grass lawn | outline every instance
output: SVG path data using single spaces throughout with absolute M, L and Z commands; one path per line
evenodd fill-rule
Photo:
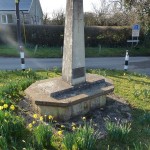
M 113 149 L 111 147 L 115 147 L 114 150 L 116 147 L 116 150 L 127 149 L 129 145 L 135 143 L 136 146 L 137 144 L 137 149 L 136 148 L 131 146 L 131 149 L 142 150 L 141 149 L 145 150 L 149 150 L 150 148 L 150 145 L 149 145 L 150 141 L 150 93 L 150 78 L 149 76 L 145 76 L 134 73 L 127 73 L 122 71 L 108 70 L 91 70 L 91 72 L 105 76 L 108 78 L 112 79 L 115 86 L 115 90 L 114 93 L 119 96 L 123 97 L 130 105 L 132 109 L 133 120 L 131 133 L 129 136 L 130 140 L 125 144 L 121 143 L 116 143 L 109 141 L 109 138 L 102 141 L 103 149 L 107 149 L 107 146 L 110 145 L 110 150 L 111 149 Z M 139 142 L 147 144 L 149 147 L 143 146 L 144 144 L 140 144 L 142 145 L 141 147 Z
M 0 56 L 4 57 L 2 56 L 7 57 L 18 57 L 19 56 L 19 52 L 17 51 L 15 47 L 13 47 L 5 45 L 0 45 Z
M 27 57 L 44 58 L 58 58 L 62 57 L 62 52 L 61 47 L 26 47 L 24 49 L 26 58 Z M 86 57 L 112 57 L 125 56 L 125 54 L 126 48 L 121 47 L 119 48 L 111 48 L 101 47 L 103 48 L 95 47 L 86 47 L 85 49 L 85 53 Z M 4 45 L 0 45 L 0 56 L 9 57 L 19 57 L 19 52 L 17 49 L 17 47 L 15 47 Z M 150 49 L 148 48 L 138 47 L 140 48 L 134 48 L 136 49 L 129 50 L 129 55 L 132 56 L 150 56 Z
M 52 130 L 50 126 L 46 126 L 41 123 L 37 127 L 35 123 L 31 122 L 31 123 L 25 125 L 19 114 L 18 102 L 22 99 L 24 89 L 26 89 L 29 85 L 37 80 L 49 78 L 52 78 L 56 76 L 60 76 L 62 74 L 56 69 L 52 71 L 38 71 L 26 70 L 25 72 L 19 71 L 1 71 L 0 74 L 0 139 L 0 148 L 5 150 L 10 149 L 17 149 L 17 150 L 25 148 L 28 150 L 38 150 L 45 149 L 49 150 L 53 149 L 57 150 L 77 150 L 77 148 L 80 150 L 88 150 L 89 145 L 88 144 L 93 142 L 96 147 L 96 149 L 93 145 L 93 150 L 97 149 L 100 150 L 150 150 L 150 76 L 144 76 L 139 74 L 113 70 L 109 70 L 91 69 L 86 72 L 97 74 L 104 76 L 113 80 L 115 87 L 114 93 L 119 96 L 125 99 L 129 104 L 132 110 L 132 115 L 133 119 L 131 123 L 131 130 L 127 136 L 127 140 L 122 142 L 118 139 L 110 139 L 108 135 L 103 139 L 97 141 L 94 134 L 91 126 L 86 125 L 81 128 L 66 134 L 60 130 L 61 131 Z M 122 132 L 117 132 L 113 133 L 115 138 L 116 135 L 120 137 L 124 136 L 124 132 L 126 132 L 126 126 L 122 128 Z M 73 148 L 68 149 L 70 145 L 73 145 Z M 38 120 L 43 120 L 41 116 Z M 34 115 L 35 119 L 38 116 Z M 50 121 L 50 125 L 53 123 Z M 89 150 L 92 150 L 90 147 Z M 80 139 L 79 141 L 76 139 Z M 90 139 L 90 141 L 87 140 Z

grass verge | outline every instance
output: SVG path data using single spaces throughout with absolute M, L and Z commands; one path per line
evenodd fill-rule
M 62 56 L 62 51 L 61 47 L 38 47 L 34 46 L 36 47 L 25 47 L 24 49 L 25 53 L 25 57 L 40 58 L 61 58 Z M 126 49 L 125 47 L 115 48 L 111 48 L 101 47 L 103 48 L 97 47 L 86 47 L 85 50 L 85 56 L 88 57 L 121 57 L 123 56 L 124 58 Z M 0 45 L 0 56 L 5 57 L 19 57 L 19 52 L 17 49 L 17 47 L 15 47 L 4 45 Z M 150 56 L 150 50 L 147 48 L 140 47 L 138 48 L 134 48 L 131 50 L 129 50 L 129 55 L 132 56 Z
M 142 144 L 138 146 L 137 147 L 141 146 L 143 150 L 149 150 L 150 148 L 150 143 L 149 145 L 150 137 L 150 129 L 149 120 L 148 122 L 146 121 L 150 119 L 144 119 L 149 116 L 150 112 L 150 77 L 148 76 L 141 75 L 136 73 L 132 73 L 120 71 L 112 70 L 102 70 L 98 69 L 96 70 L 89 70 L 90 73 L 94 73 L 102 75 L 108 78 L 112 79 L 115 86 L 115 90 L 114 93 L 119 96 L 123 97 L 129 104 L 131 106 L 132 110 L 133 121 L 131 127 L 132 128 L 131 132 L 129 136 L 129 141 L 127 141 L 126 145 L 121 142 L 116 142 L 112 141 L 108 138 L 107 138 L 100 142 L 103 147 L 103 149 L 107 149 L 109 144 L 110 149 L 114 149 L 118 150 L 123 149 L 136 149 L 135 145 L 139 144 L 141 142 Z M 140 119 L 141 121 L 142 119 L 142 125 L 141 123 Z

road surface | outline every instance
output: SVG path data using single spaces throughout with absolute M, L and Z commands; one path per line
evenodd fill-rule
M 106 57 L 100 58 L 86 58 L 86 68 L 101 68 L 110 69 L 123 70 L 124 68 L 124 64 L 125 62 L 124 57 Z M 39 69 L 51 69 L 55 67 L 61 68 L 62 66 L 62 59 L 60 58 L 48 58 L 44 59 L 34 58 L 26 58 L 25 60 L 26 68 Z M 143 74 L 150 75 L 150 57 L 130 57 L 129 61 L 128 70 L 128 71 L 135 72 Z M 10 70 L 21 69 L 21 67 L 20 58 L 8 58 L 0 57 L 0 70 Z

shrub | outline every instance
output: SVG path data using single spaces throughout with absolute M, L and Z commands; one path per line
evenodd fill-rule
M 106 121 L 106 128 L 108 133 L 108 137 L 112 140 L 116 141 L 125 142 L 128 138 L 128 136 L 131 130 L 131 123 L 121 123 L 120 120 L 116 120 L 118 121 L 116 123 L 112 122 L 108 119 Z
M 131 27 L 122 27 L 100 26 L 93 26 L 89 27 L 85 27 L 85 46 L 90 47 L 96 47 L 101 44 L 104 46 L 111 47 L 122 46 L 126 45 L 126 41 L 129 39 L 131 39 Z M 26 31 L 26 35 L 27 43 L 30 45 L 51 46 L 49 47 L 60 47 L 63 45 L 64 35 L 64 26 L 54 25 L 55 26 L 49 25 L 50 26 L 46 25 L 41 26 L 37 25 L 25 25 Z M 16 32 L 16 26 L 14 25 L 10 25 L 6 27 L 8 28 L 3 28 L 7 31 L 3 30 L 4 33 L 1 33 L 3 31 L 0 31 L 0 36 L 1 35 L 8 32 L 8 29 L 10 29 L 10 33 L 13 39 L 13 40 L 17 41 L 16 37 L 17 33 Z M 140 36 L 140 41 L 143 41 L 144 37 L 143 31 L 141 29 Z M 7 43 L 10 41 L 4 41 L 0 40 L 0 43 Z M 24 35 L 23 32 L 23 26 L 22 29 L 22 35 Z M 2 38 L 1 36 L 0 39 Z
M 142 116 L 141 115 L 139 119 L 141 124 L 144 125 L 149 125 L 150 127 L 150 112 L 148 112 L 144 113 Z
M 36 141 L 38 142 L 36 143 L 44 148 L 48 148 L 48 149 L 52 148 L 52 141 L 51 141 L 53 133 L 52 131 L 52 127 L 49 125 L 40 124 L 40 125 L 34 128 L 33 132 L 33 136 L 34 136 Z
M 63 144 L 64 144 L 67 150 L 73 150 L 73 147 L 75 143 L 75 134 L 73 133 L 65 133 L 63 140 Z
M 133 143 L 134 149 L 135 150 L 149 150 L 150 149 L 150 145 L 144 144 L 140 142 L 138 143 Z
M 83 126 L 79 126 L 79 128 L 75 128 L 73 132 L 74 133 L 67 133 L 65 134 L 63 142 L 65 146 L 68 149 L 66 150 L 71 150 L 75 148 L 75 149 L 82 150 L 96 150 L 97 148 L 96 142 L 97 142 L 99 134 L 98 132 L 95 132 L 91 121 L 89 125 L 86 121 L 87 120 L 84 120 L 84 124 Z
M 97 137 L 97 133 L 95 132 L 94 131 L 94 130 L 91 125 L 87 125 L 86 123 L 83 127 L 79 127 L 79 128 L 76 132 L 76 144 L 78 149 L 81 150 L 86 150 L 84 149 L 89 150 L 95 150 L 96 148 Z
M 8 148 L 8 145 L 5 137 L 1 136 L 0 137 L 0 149 L 5 150 L 9 149 Z
M 17 143 L 25 138 L 27 134 L 26 135 L 27 131 L 25 125 L 24 119 L 20 117 L 13 115 L 13 113 L 8 111 L 0 111 L 0 132 L 1 140 L 0 145 L 2 149 L 4 145 L 6 148 L 8 144 L 9 145 L 14 145 L 14 142 L 17 141 Z

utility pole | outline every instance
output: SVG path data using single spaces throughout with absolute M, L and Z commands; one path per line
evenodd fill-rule
M 17 24 L 17 30 L 18 44 L 18 49 L 20 53 L 21 63 L 21 68 L 24 72 L 25 68 L 25 63 L 24 54 L 22 41 L 21 36 L 21 32 L 20 19 L 20 15 L 19 4 L 20 0 L 15 0 L 16 6 L 16 10 Z

